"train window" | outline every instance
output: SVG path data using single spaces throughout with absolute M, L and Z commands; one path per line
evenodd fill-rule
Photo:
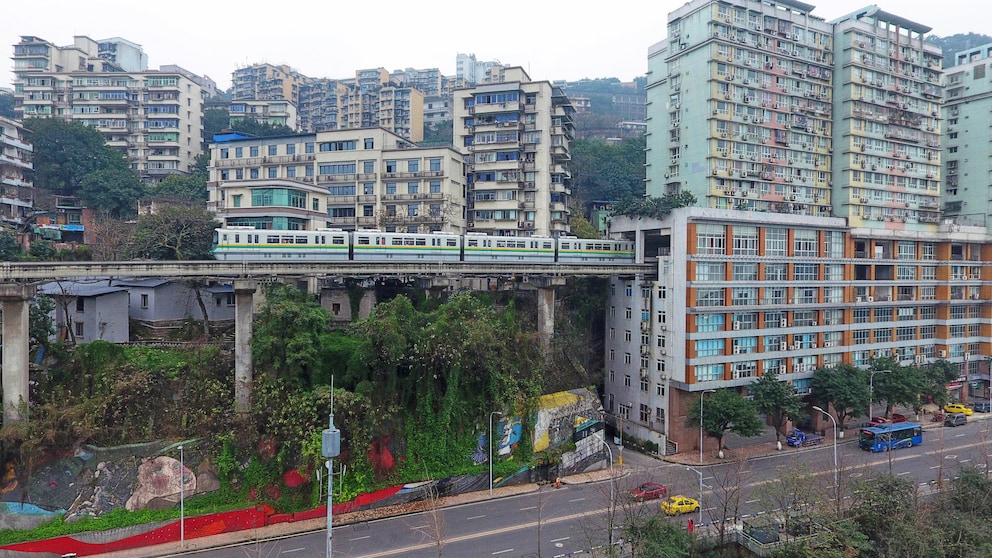
M 401 246 L 405 243 L 404 242 L 402 238 L 393 238 L 391 241 L 391 245 L 396 246 Z
M 272 236 L 267 236 L 267 238 L 266 242 L 269 244 L 279 244 L 279 237 L 275 235 L 270 235 Z
M 506 248 L 507 244 L 506 241 L 502 240 L 496 242 L 496 247 L 499 248 Z
M 420 237 L 416 239 L 416 245 L 419 246 L 425 246 L 427 245 L 426 240 L 425 238 L 421 237 Z
M 451 247 L 456 247 L 457 245 L 457 239 L 451 238 L 449 238 L 445 240 L 446 244 L 446 246 Z
M 370 237 L 366 236 L 361 236 L 357 237 L 356 242 L 359 245 L 369 245 L 370 243 Z
M 293 236 L 292 236 L 286 235 L 288 236 L 282 236 L 281 239 L 281 244 L 293 244 L 294 240 Z
M 550 242 L 545 242 L 543 246 L 544 249 L 548 250 L 552 249 L 552 243 Z
M 415 245 L 415 239 L 411 238 L 408 238 L 404 240 L 404 244 L 408 246 L 412 246 Z
M 234 237 L 234 242 L 236 243 L 240 243 L 240 236 L 239 234 L 235 234 Z
M 479 241 L 476 239 L 470 238 L 466 240 L 467 247 L 468 246 L 472 247 L 476 247 L 479 245 Z
M 345 244 L 345 239 L 342 237 L 332 237 L 332 244 L 335 245 L 341 245 Z
M 295 239 L 295 243 L 298 244 L 308 244 L 308 238 L 305 236 L 297 236 Z
M 570 243 L 565 241 L 562 241 L 560 245 L 561 248 L 564 249 L 569 249 L 570 247 Z

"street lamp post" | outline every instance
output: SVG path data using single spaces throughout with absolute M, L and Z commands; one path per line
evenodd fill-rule
M 613 531 L 615 507 L 615 496 L 613 459 L 612 450 L 605 438 L 602 440 L 608 452 L 610 460 L 610 503 L 608 529 L 608 541 L 611 548 L 613 543 Z
M 184 522 L 185 515 L 184 510 L 184 493 L 185 477 L 184 454 L 184 449 L 183 445 L 179 445 L 178 447 L 180 454 L 180 474 L 179 478 L 180 482 L 180 509 L 181 513 L 180 530 L 180 536 L 181 548 L 184 548 L 185 535 Z
M 827 416 L 832 421 L 834 430 L 833 456 L 834 462 L 834 475 L 835 487 L 839 487 L 837 449 L 837 434 L 838 432 L 836 419 L 830 414 L 819 406 L 813 406 L 813 409 L 818 411 Z
M 871 422 L 873 417 L 872 415 L 873 391 L 873 378 L 876 373 L 888 372 L 888 370 L 874 370 L 870 372 L 870 379 L 869 388 L 870 392 L 869 397 L 869 406 L 868 421 Z
M 698 508 L 699 516 L 698 521 L 701 527 L 703 522 L 702 507 L 703 481 L 703 472 L 700 470 L 690 466 L 687 466 L 687 470 L 691 470 L 698 474 L 699 478 L 699 510 Z
M 715 393 L 715 390 L 709 389 L 700 392 L 700 415 L 699 428 L 700 432 L 699 453 L 699 464 L 702 465 L 703 463 L 703 449 L 704 439 L 703 416 L 703 408 L 704 402 L 703 395 L 707 393 Z
M 493 491 L 493 421 L 493 416 L 496 415 L 502 416 L 502 413 L 498 411 L 492 411 L 489 416 L 489 493 L 491 498 Z

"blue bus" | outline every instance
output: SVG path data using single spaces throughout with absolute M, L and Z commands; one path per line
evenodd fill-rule
M 887 451 L 893 449 L 906 448 L 921 444 L 923 428 L 921 424 L 910 422 L 901 422 L 899 423 L 888 423 L 866 428 L 862 428 L 859 434 L 859 447 L 864 450 L 875 452 Z

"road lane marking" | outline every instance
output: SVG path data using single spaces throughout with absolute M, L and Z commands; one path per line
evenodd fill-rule
M 532 510 L 537 508 L 537 506 L 530 506 L 528 507 L 520 508 L 519 512 L 520 511 L 525 511 Z
M 897 473 L 897 476 L 901 476 L 911 474 L 911 472 L 910 471 L 907 471 L 903 472 Z
M 752 499 L 754 500 L 749 500 L 744 503 L 748 504 L 751 504 L 760 502 L 760 499 Z
M 564 538 L 554 539 L 550 541 L 551 543 L 555 543 L 563 541 L 568 540 L 571 538 L 569 537 L 562 537 Z
M 587 498 L 579 498 L 577 499 L 572 499 L 567 502 L 572 503 L 583 501 Z
M 464 518 L 467 520 L 473 520 L 482 518 L 487 517 L 484 515 L 477 515 L 479 516 L 475 516 Z
M 363 537 L 352 538 L 348 540 L 351 541 L 356 541 L 360 540 L 367 539 L 371 538 L 371 536 L 361 536 Z M 294 550 L 292 551 L 285 551 L 287 552 L 291 552 L 296 551 Z M 301 549 L 297 549 L 299 550 L 303 550 L 302 547 Z
M 300 551 L 306 550 L 306 548 L 304 547 L 298 547 L 300 548 L 291 549 L 282 551 L 281 554 L 288 554 Z M 363 537 L 366 538 L 370 538 L 368 537 Z M 351 539 L 354 540 L 356 539 Z
M 411 527 L 410 530 L 420 530 L 425 529 L 429 526 L 425 525 L 422 525 L 422 526 Z
M 512 549 L 507 549 L 499 551 L 493 552 L 492 555 L 498 555 L 510 552 L 513 552 L 514 549 L 510 548 Z

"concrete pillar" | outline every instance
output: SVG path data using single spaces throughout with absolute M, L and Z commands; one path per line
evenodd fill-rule
M 29 402 L 28 386 L 29 382 L 29 302 L 36 292 L 35 287 L 19 284 L 2 284 L 0 288 L 0 301 L 3 315 L 2 332 L 3 338 L 2 363 L 3 411 L 4 424 L 28 421 L 27 406 Z
M 253 296 L 257 288 L 257 283 L 253 280 L 235 280 L 233 285 L 236 305 L 235 312 L 235 411 L 241 413 L 246 413 L 250 410 L 251 402 L 251 391 L 253 379 L 253 364 L 250 344 L 253 333 Z
M 538 314 L 537 318 L 538 330 L 538 334 L 545 348 L 548 348 L 554 333 L 555 313 L 555 287 L 566 284 L 564 277 L 552 277 L 550 278 L 542 278 L 530 279 L 530 283 L 537 287 L 537 308 Z

